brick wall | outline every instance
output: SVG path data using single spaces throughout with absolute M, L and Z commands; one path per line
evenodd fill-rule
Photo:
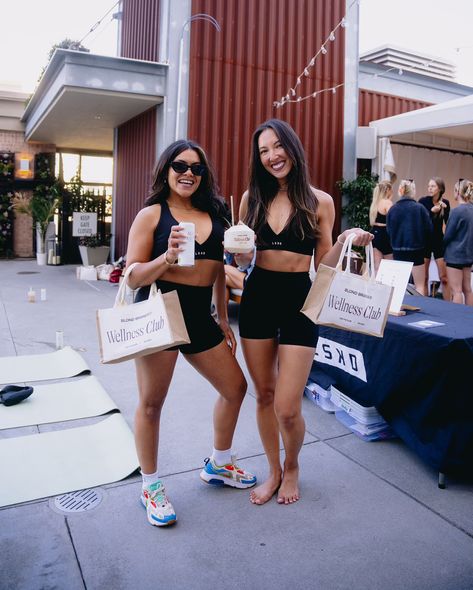
M 38 153 L 51 153 L 56 151 L 56 146 L 51 144 L 31 143 L 25 143 L 24 133 L 12 131 L 4 131 L 0 130 L 0 151 L 9 151 L 15 153 L 21 153 L 34 155 Z M 13 247 L 15 256 L 22 257 L 31 257 L 34 255 L 33 242 L 32 219 L 28 216 L 23 214 L 15 214 L 13 241 Z M 24 191 L 26 195 L 31 194 L 31 191 Z

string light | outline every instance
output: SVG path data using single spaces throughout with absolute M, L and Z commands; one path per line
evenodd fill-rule
M 306 96 L 294 98 L 296 95 L 296 88 L 301 85 L 302 79 L 310 76 L 310 69 L 314 67 L 317 58 L 320 54 L 325 55 L 328 53 L 327 44 L 336 40 L 336 33 L 340 27 L 344 29 L 347 25 L 346 16 L 344 16 L 333 29 L 324 41 L 317 52 L 309 61 L 297 78 L 296 82 L 280 100 L 281 101 L 274 101 L 273 104 L 277 109 L 287 103 L 294 102 L 300 102 L 309 98 L 315 97 L 322 92 L 331 91 L 335 93 L 337 88 L 344 85 L 343 84 L 317 92 L 314 92 Z M 347 10 L 347 13 L 355 5 L 359 5 L 359 0 L 353 0 Z

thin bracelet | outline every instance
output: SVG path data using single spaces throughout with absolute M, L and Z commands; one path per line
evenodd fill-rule
M 336 242 L 337 240 L 337 244 L 338 243 L 343 246 L 345 242 L 341 242 L 340 239 L 340 234 L 337 238 Z
M 177 264 L 177 259 L 175 259 L 175 261 L 171 263 L 169 262 L 168 261 L 167 256 L 168 252 L 166 249 L 166 252 L 164 254 L 164 258 L 165 264 L 169 266 L 173 266 L 173 265 Z

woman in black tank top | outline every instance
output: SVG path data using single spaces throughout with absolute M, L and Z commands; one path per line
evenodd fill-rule
M 393 253 L 389 236 L 386 229 L 387 221 L 387 213 L 392 205 L 392 193 L 393 195 L 392 183 L 388 181 L 381 181 L 374 187 L 372 201 L 369 212 L 371 227 L 370 231 L 374 236 L 373 243 L 375 270 L 377 272 L 382 258 L 393 260 Z
M 249 190 L 243 196 L 240 208 L 240 218 L 255 231 L 257 242 L 256 265 L 247 280 L 240 307 L 240 333 L 244 355 L 257 394 L 257 422 L 269 465 L 269 478 L 251 493 L 250 500 L 255 504 L 265 504 L 277 491 L 279 504 L 289 504 L 299 499 L 298 476 L 298 457 L 304 437 L 305 426 L 301 411 L 302 397 L 314 357 L 317 338 L 317 328 L 300 310 L 311 285 L 309 274 L 312 257 L 316 268 L 321 260 L 330 266 L 336 266 L 343 243 L 349 233 L 356 233 L 355 245 L 367 245 L 374 236 L 358 228 L 344 231 L 332 246 L 332 232 L 335 215 L 333 200 L 329 194 L 311 187 L 303 147 L 294 130 L 285 122 L 273 119 L 259 126 L 253 135 L 250 168 Z M 284 467 L 280 464 L 279 441 L 281 433 L 285 450 Z M 251 258 L 252 254 L 236 256 L 239 266 Z
M 219 394 L 214 411 L 214 449 L 200 475 L 204 482 L 240 488 L 252 487 L 256 482 L 256 478 L 236 465 L 231 449 L 234 430 L 247 386 L 243 373 L 235 358 L 236 342 L 228 321 L 222 244 L 226 210 L 221 199 L 216 195 L 217 188 L 211 168 L 202 148 L 194 142 L 181 140 L 170 145 L 162 154 L 155 169 L 151 195 L 137 215 L 130 230 L 126 264 L 139 263 L 132 271 L 128 283 L 133 290 L 139 288 L 137 300 L 148 298 L 149 287 L 154 281 L 162 292 L 177 291 L 191 343 L 180 347 L 148 355 L 135 360 L 139 394 L 139 401 L 135 417 L 135 441 L 143 477 L 142 502 L 147 511 L 148 522 L 156 526 L 164 526 L 176 522 L 176 516 L 157 471 L 157 456 L 160 415 L 171 381 L 179 352 L 216 388 Z M 176 264 L 185 239 L 180 222 L 193 222 L 196 230 L 194 267 L 184 267 Z M 210 314 L 212 289 L 215 284 L 218 324 Z

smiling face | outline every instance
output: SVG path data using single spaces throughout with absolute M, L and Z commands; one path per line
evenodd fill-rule
M 280 141 L 276 134 L 270 127 L 262 131 L 258 139 L 258 146 L 261 163 L 266 170 L 277 179 L 280 184 L 284 184 L 285 180 L 292 168 L 292 162 L 282 146 Z
M 192 173 L 191 169 L 189 167 L 185 172 L 179 173 L 174 171 L 170 165 L 168 172 L 168 179 L 167 177 L 170 192 L 181 198 L 190 198 L 197 190 L 200 184 L 202 177 Z M 201 161 L 197 152 L 191 149 L 186 149 L 176 156 L 173 161 L 183 163 L 189 166 L 193 164 L 200 164 Z
M 439 192 L 439 188 L 437 184 L 434 180 L 431 179 L 428 184 L 428 191 L 429 195 L 433 197 L 437 196 Z

